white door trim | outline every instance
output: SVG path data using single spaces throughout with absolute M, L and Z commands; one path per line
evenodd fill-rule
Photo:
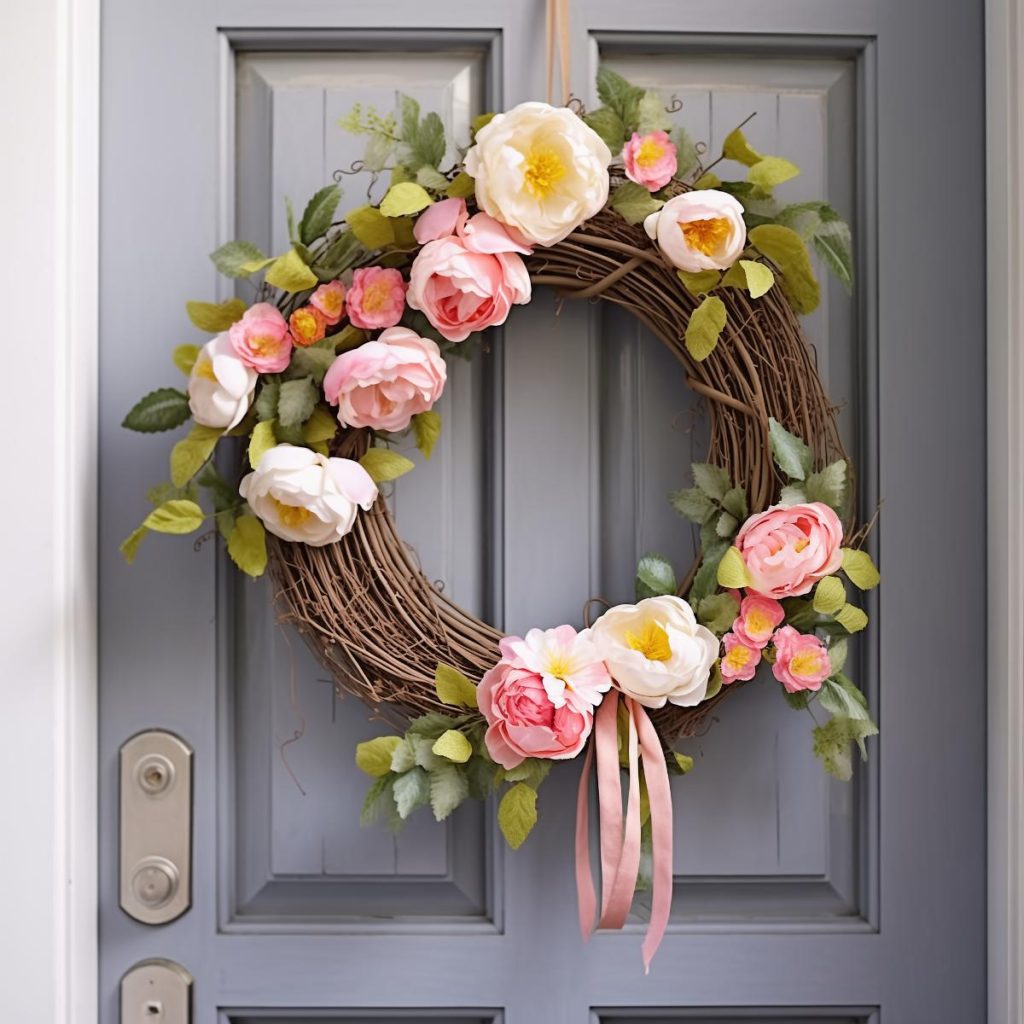
M 63 1024 L 95 1024 L 97 1019 L 96 696 L 96 411 L 100 0 L 36 0 L 9 6 L 0 40 L 0 93 L 6 97 L 0 121 L 13 148 L 0 173 L 4 243 L 0 248 L 0 277 L 8 287 L 6 352 L 23 354 L 22 380 L 4 388 L 8 433 L 4 447 L 8 499 L 0 505 L 0 535 L 6 537 L 2 699 L 5 738 L 0 747 L 0 799 L 6 830 L 0 890 L 0 979 L 5 1019 Z

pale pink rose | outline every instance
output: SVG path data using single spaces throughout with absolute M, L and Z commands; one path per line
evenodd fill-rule
M 831 666 L 828 651 L 818 637 L 808 634 L 802 634 L 789 625 L 777 631 L 773 639 L 776 655 L 772 670 L 775 677 L 790 694 L 804 690 L 818 691 L 822 682 L 831 675 Z
M 583 748 L 592 730 L 593 715 L 588 704 L 578 707 L 567 701 L 557 708 L 548 695 L 541 674 L 524 667 L 516 656 L 509 658 L 503 643 L 503 659 L 485 674 L 477 690 L 479 706 L 489 726 L 484 738 L 489 754 L 495 762 L 507 769 L 512 769 L 529 757 L 561 760 L 576 757 Z
M 632 181 L 654 192 L 667 185 L 677 171 L 677 149 L 665 131 L 656 131 L 642 136 L 635 132 L 625 144 L 622 153 L 626 175 Z
M 399 271 L 392 268 L 371 267 L 354 270 L 352 283 L 347 295 L 349 321 L 356 327 L 372 330 L 398 325 L 404 311 L 406 286 Z
M 760 648 L 745 641 L 734 633 L 730 632 L 723 637 L 725 653 L 721 660 L 720 667 L 723 684 L 730 684 L 738 680 L 747 681 L 753 678 L 762 656 Z
M 772 634 L 785 618 L 784 610 L 779 602 L 773 599 L 751 594 L 743 599 L 740 605 L 739 613 L 732 626 L 733 633 L 744 643 L 759 650 L 764 648 L 771 638 Z
M 742 556 L 751 580 L 748 590 L 761 595 L 779 599 L 809 593 L 820 579 L 835 572 L 841 565 L 842 524 L 834 511 L 822 502 L 787 506 L 775 506 L 747 520 L 739 532 L 735 543 Z
M 446 378 L 446 368 L 437 344 L 404 327 L 392 327 L 382 332 L 378 338 L 339 355 L 328 369 L 323 382 L 323 391 L 329 403 L 338 406 L 338 419 L 343 426 L 362 427 L 386 431 L 400 431 L 408 427 L 414 415 L 429 410 L 442 394 Z
M 411 267 L 408 300 L 410 308 L 421 310 L 439 333 L 449 341 L 458 342 L 483 329 L 504 323 L 513 304 L 526 304 L 531 298 L 530 279 L 520 254 L 530 254 L 530 250 L 516 234 L 486 214 L 480 212 L 467 220 L 464 200 L 458 199 L 434 204 L 420 217 L 414 230 L 417 240 L 425 243 Z
M 606 664 L 588 635 L 579 633 L 568 624 L 549 630 L 531 629 L 524 638 L 508 637 L 501 641 L 500 647 L 505 660 L 541 675 L 548 697 L 556 707 L 561 707 L 568 702 L 581 712 L 601 703 L 603 696 L 613 685 Z
M 243 363 L 260 373 L 276 373 L 285 370 L 289 363 L 293 346 L 293 341 L 286 322 L 280 311 L 270 303 L 258 303 L 249 308 L 240 320 L 230 327 L 229 334 L 232 347 Z
M 345 297 L 345 289 L 343 283 L 337 280 L 320 285 L 310 296 L 309 303 L 319 311 L 327 325 L 335 325 L 340 321 L 344 311 Z

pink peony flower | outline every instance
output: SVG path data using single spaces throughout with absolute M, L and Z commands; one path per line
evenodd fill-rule
M 309 303 L 322 314 L 325 324 L 334 325 L 339 322 L 344 311 L 345 299 L 345 289 L 343 283 L 336 280 L 319 286 L 310 296 Z
M 485 741 L 492 760 L 510 770 L 529 757 L 563 760 L 575 757 L 583 748 L 592 730 L 594 713 L 585 701 L 579 706 L 567 700 L 558 708 L 549 696 L 541 674 L 525 667 L 509 644 L 524 641 L 510 636 L 501 642 L 502 660 L 485 674 L 477 690 L 479 707 L 488 723 Z
M 521 255 L 532 251 L 511 231 L 486 214 L 479 213 L 467 219 L 465 202 L 461 199 L 449 199 L 433 205 L 420 217 L 414 230 L 417 241 L 424 243 L 411 268 L 408 301 L 411 308 L 421 310 L 443 337 L 452 342 L 462 341 L 472 333 L 504 323 L 513 304 L 524 304 L 530 300 L 531 284 Z
M 808 634 L 802 634 L 790 626 L 785 626 L 776 632 L 773 641 L 776 652 L 776 659 L 772 669 L 775 678 L 791 693 L 806 690 L 818 691 L 823 681 L 831 675 L 831 666 L 828 651 L 818 637 Z
M 632 181 L 654 192 L 668 184 L 677 171 L 677 149 L 664 131 L 656 131 L 640 137 L 635 131 L 625 145 L 622 152 L 626 175 Z
M 594 644 L 587 635 L 581 635 L 571 626 L 563 625 L 549 630 L 531 629 L 524 638 L 508 637 L 502 640 L 500 646 L 503 654 L 507 660 L 541 675 L 548 697 L 556 707 L 561 707 L 568 702 L 581 712 L 601 703 L 603 696 L 613 685 L 606 665 Z
M 761 660 L 761 651 L 758 646 L 746 643 L 742 638 L 731 632 L 725 635 L 723 639 L 725 653 L 721 660 L 720 666 L 723 684 L 730 684 L 738 680 L 745 681 L 752 679 Z
M 347 294 L 348 313 L 350 321 L 354 326 L 370 330 L 391 327 L 398 324 L 404 311 L 406 286 L 399 271 L 391 268 L 369 267 L 354 271 L 352 284 Z
M 229 333 L 231 345 L 243 363 L 260 373 L 275 373 L 283 371 L 288 366 L 293 346 L 293 341 L 283 316 L 277 308 L 269 303 L 258 303 L 249 308 L 240 320 L 231 326 Z
M 292 313 L 289 319 L 289 328 L 294 344 L 301 347 L 307 347 L 322 339 L 325 335 L 326 322 L 321 312 L 315 307 L 310 305 L 299 308 Z
M 338 406 L 338 419 L 343 426 L 362 427 L 388 431 L 400 431 L 408 427 L 414 415 L 429 410 L 442 394 L 446 378 L 446 368 L 436 342 L 421 337 L 406 327 L 392 327 L 382 332 L 378 338 L 339 355 L 328 369 L 323 384 L 324 393 L 329 403 Z
M 732 630 L 736 637 L 745 644 L 759 650 L 764 648 L 771 638 L 772 634 L 785 618 L 785 611 L 779 603 L 773 599 L 751 594 L 743 599 L 740 605 L 739 614 L 733 623 Z
M 759 595 L 779 599 L 808 593 L 820 579 L 833 573 L 840 567 L 842 560 L 841 546 L 843 531 L 839 518 L 831 508 L 820 502 L 788 506 L 775 506 L 747 520 L 739 532 L 735 542 L 744 560 L 751 582 L 748 589 Z

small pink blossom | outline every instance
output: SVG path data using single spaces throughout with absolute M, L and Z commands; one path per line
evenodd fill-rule
M 777 630 L 773 640 L 777 656 L 772 671 L 776 679 L 791 693 L 807 690 L 816 691 L 820 689 L 822 682 L 831 675 L 831 666 L 828 651 L 818 637 L 810 634 L 802 634 L 789 625 Z
M 362 427 L 387 431 L 400 431 L 408 427 L 414 415 L 429 410 L 441 395 L 446 381 L 446 367 L 436 343 L 404 327 L 392 327 L 382 332 L 378 338 L 339 355 L 328 369 L 323 382 L 324 395 L 329 403 L 338 406 L 338 419 L 343 426 Z
M 341 281 L 336 280 L 321 285 L 310 295 L 309 303 L 319 311 L 327 325 L 335 325 L 340 321 L 344 311 L 345 299 L 345 288 Z
M 280 311 L 272 304 L 263 302 L 253 305 L 229 330 L 229 336 L 232 347 L 243 363 L 260 373 L 276 373 L 285 370 L 289 363 L 293 346 L 293 341 L 286 322 Z
M 759 650 L 766 646 L 775 630 L 784 620 L 786 614 L 780 603 L 773 599 L 750 594 L 741 601 L 739 613 L 732 626 L 733 633 L 744 643 Z
M 622 152 L 626 175 L 632 181 L 654 192 L 667 185 L 677 171 L 677 149 L 664 131 L 657 131 L 641 136 L 634 131 L 631 138 L 626 142 Z
M 350 322 L 357 327 L 371 330 L 392 327 L 399 323 L 405 308 L 406 285 L 399 271 L 393 268 L 369 267 L 354 271 L 352 284 L 347 294 L 348 313 Z
M 612 681 L 606 665 L 589 636 L 580 634 L 571 626 L 563 625 L 549 630 L 531 629 L 524 638 L 507 637 L 501 641 L 500 648 L 506 659 L 541 675 L 547 695 L 556 707 L 561 707 L 568 702 L 581 711 L 600 704 L 604 694 L 612 687 Z
M 760 647 L 745 642 L 741 637 L 732 632 L 724 635 L 723 642 L 725 650 L 720 666 L 723 684 L 730 684 L 736 681 L 747 681 L 753 678 L 762 657 Z

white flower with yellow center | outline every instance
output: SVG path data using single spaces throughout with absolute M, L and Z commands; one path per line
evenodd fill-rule
M 719 642 L 712 632 L 698 623 L 688 603 L 674 595 L 647 598 L 634 605 L 619 605 L 607 610 L 587 633 L 605 662 L 618 689 L 648 708 L 663 707 L 667 701 L 680 706 L 693 706 L 704 700 L 712 666 L 719 653 Z
M 192 368 L 188 388 L 189 403 L 193 418 L 197 424 L 213 428 L 231 429 L 241 421 L 248 410 L 259 375 L 238 358 L 227 333 L 223 333 L 203 346 Z
M 241 480 L 239 491 L 269 532 L 285 540 L 321 546 L 337 541 L 352 529 L 359 508 L 369 511 L 377 497 L 377 487 L 365 469 L 357 462 L 348 459 L 328 458 L 303 447 L 281 444 L 264 452 L 255 470 Z
M 740 258 L 746 243 L 746 231 L 741 204 L 733 196 L 720 191 L 710 189 L 686 192 L 671 199 L 658 211 L 647 217 L 644 222 L 645 230 L 672 264 L 683 271 L 693 273 L 711 269 L 723 270 L 729 268 Z
M 592 642 L 568 624 L 552 629 L 531 629 L 523 639 L 509 638 L 508 645 L 520 665 L 541 676 L 545 691 L 552 704 L 558 709 L 568 703 L 577 711 L 584 712 L 601 703 L 604 693 L 611 689 L 612 681 L 603 660 Z
M 572 111 L 539 102 L 526 102 L 498 115 L 477 133 L 474 146 L 467 152 L 464 167 L 474 179 L 477 204 L 491 216 L 520 233 L 530 243 L 548 247 L 560 241 L 602 208 L 608 198 L 610 151 L 601 138 Z

